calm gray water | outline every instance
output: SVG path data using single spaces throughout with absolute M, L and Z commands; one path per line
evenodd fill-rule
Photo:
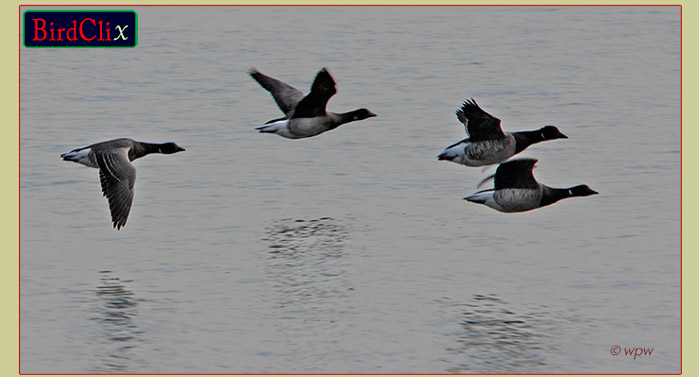
M 680 367 L 680 8 L 670 7 L 138 7 L 139 43 L 135 49 L 21 49 L 21 371 L 25 373 L 556 373 L 678 373 Z M 570 138 L 534 145 L 522 155 L 540 159 L 535 175 L 543 183 L 561 187 L 587 183 L 601 195 L 569 199 L 533 212 L 507 215 L 462 200 L 487 173 L 435 159 L 444 147 L 465 137 L 453 111 L 470 96 L 502 121 L 505 130 L 532 129 L 555 123 Z M 245 73 L 252 65 L 307 92 L 318 69 L 328 66 L 338 83 L 338 93 L 328 104 L 332 112 L 367 107 L 379 115 L 309 139 L 293 140 L 255 132 L 254 127 L 282 115 L 269 94 Z M 138 173 L 133 206 L 126 228 L 113 231 L 96 170 L 60 160 L 59 155 L 74 148 L 117 137 L 156 142 L 175 141 L 188 151 L 171 156 L 153 155 L 135 162 Z M 653 348 L 651 355 L 611 355 L 612 346 Z

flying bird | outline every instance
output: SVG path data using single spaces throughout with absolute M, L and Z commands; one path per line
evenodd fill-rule
M 171 142 L 159 144 L 140 142 L 125 138 L 121 138 L 97 143 L 70 151 L 61 155 L 64 161 L 72 161 L 93 168 L 98 168 L 103 195 L 108 199 L 113 226 L 118 230 L 125 225 L 131 208 L 134 194 L 134 185 L 136 177 L 136 169 L 130 162 L 152 153 L 171 154 L 186 150 Z
M 522 159 L 508 160 L 497 167 L 495 174 L 485 179 L 481 184 L 494 177 L 494 188 L 477 192 L 463 199 L 472 202 L 485 205 L 501 212 L 523 212 L 550 205 L 562 199 L 568 198 L 594 195 L 598 193 L 586 185 L 579 185 L 567 188 L 555 188 L 544 185 L 536 181 L 532 171 L 537 161 L 536 159 Z
M 536 130 L 530 131 L 504 132 L 501 128 L 501 120 L 482 110 L 475 100 L 471 99 L 464 102 L 461 108 L 456 111 L 457 119 L 464 124 L 466 132 L 469 137 L 449 146 L 438 156 L 438 160 L 446 160 L 469 166 L 482 166 L 500 163 L 519 153 L 531 145 L 539 142 L 567 137 L 554 126 L 548 125 Z
M 297 139 L 311 137 L 336 128 L 343 124 L 377 116 L 366 108 L 362 108 L 345 113 L 334 113 L 326 111 L 326 106 L 330 98 L 337 92 L 334 80 L 327 68 L 321 69 L 316 76 L 311 88 L 311 92 L 305 96 L 301 91 L 279 80 L 264 74 L 252 67 L 248 73 L 264 88 L 269 91 L 280 108 L 285 113 L 284 117 L 271 120 L 256 129 L 264 133 L 275 133 L 286 138 Z

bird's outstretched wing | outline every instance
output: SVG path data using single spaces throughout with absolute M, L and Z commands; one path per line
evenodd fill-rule
M 334 79 L 330 74 L 327 68 L 323 68 L 316 76 L 311 88 L 311 92 L 298 103 L 293 114 L 292 118 L 308 118 L 326 115 L 326 105 L 330 98 L 337 92 Z
M 505 137 L 500 125 L 501 121 L 497 118 L 482 110 L 474 100 L 470 99 L 465 101 L 460 109 L 455 112 L 459 121 L 464 124 L 466 131 L 469 136 L 470 141 L 474 142 L 479 141 L 501 139 Z
M 496 170 L 494 184 L 496 190 L 511 188 L 531 189 L 535 189 L 539 187 L 539 184 L 533 176 L 533 169 L 537 161 L 537 159 L 525 158 L 506 161 L 499 165 Z
M 257 81 L 260 85 L 271 93 L 274 99 L 282 111 L 287 115 L 294 110 L 297 105 L 304 97 L 303 93 L 297 89 L 279 80 L 261 73 L 256 68 L 251 68 L 249 71 L 250 76 Z
M 108 199 L 113 226 L 118 230 L 125 225 L 128 217 L 133 200 L 134 194 L 134 185 L 136 177 L 136 170 L 129 160 L 127 148 L 122 148 L 106 152 L 98 153 L 95 158 L 99 167 L 99 174 L 103 195 Z

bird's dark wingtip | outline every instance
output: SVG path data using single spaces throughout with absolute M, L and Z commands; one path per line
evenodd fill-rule
M 471 107 L 479 107 L 479 106 L 475 100 L 476 99 L 471 98 L 469 99 L 468 99 L 463 102 L 462 109 L 464 108 Z
M 258 69 L 254 67 L 250 67 L 247 72 L 251 77 L 255 78 L 256 75 L 260 75 L 261 74 L 259 70 L 256 70 Z

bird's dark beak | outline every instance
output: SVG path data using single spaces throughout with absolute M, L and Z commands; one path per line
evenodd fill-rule
M 559 132 L 559 138 L 562 138 L 567 139 L 568 137 L 564 134 Z
M 181 147 L 178 147 L 178 148 L 177 152 L 184 151 L 185 151 L 187 150 Z
M 378 115 L 374 113 L 372 113 L 374 112 L 369 111 L 368 117 L 375 117 Z

